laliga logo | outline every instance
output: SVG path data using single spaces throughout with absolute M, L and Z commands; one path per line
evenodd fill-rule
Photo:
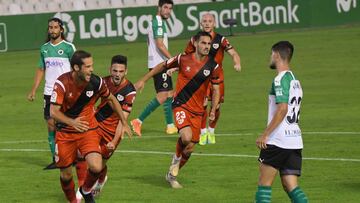
M 181 34 L 183 30 L 184 27 L 182 22 L 176 18 L 176 17 L 173 11 L 172 10 L 170 18 L 167 21 L 167 25 L 168 36 L 171 37 L 175 37 Z
M 74 39 L 75 34 L 76 30 L 74 22 L 72 20 L 70 15 L 66 13 L 61 13 L 59 12 L 55 14 L 54 17 L 56 17 L 60 19 L 64 22 L 64 27 L 66 39 L 70 42 L 72 42 Z
M 353 8 L 356 8 L 357 5 L 356 4 L 357 0 L 337 0 L 337 7 L 338 13 L 340 13 L 344 11 L 345 12 L 349 12 L 351 8 L 351 3 Z

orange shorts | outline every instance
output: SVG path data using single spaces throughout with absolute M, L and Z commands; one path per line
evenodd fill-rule
M 222 83 L 219 83 L 220 93 L 220 101 L 218 102 L 223 103 L 224 103 L 224 90 L 225 92 L 224 86 L 224 82 L 220 82 Z M 213 91 L 212 86 L 210 83 L 207 90 L 207 95 L 208 101 L 211 101 L 212 99 L 212 93 Z
M 100 142 L 101 152 L 103 159 L 109 159 L 113 154 L 120 142 L 121 142 L 121 137 L 118 143 L 116 144 L 115 149 L 114 151 L 109 151 L 106 146 L 108 142 L 110 142 L 114 136 L 114 135 L 111 134 L 100 128 L 98 128 L 97 131 L 98 134 L 101 138 Z
M 96 131 L 97 130 L 90 130 L 84 133 L 68 133 L 57 131 L 56 134 L 55 158 L 57 167 L 62 168 L 66 168 L 70 166 L 75 162 L 78 156 L 77 152 L 79 151 L 82 156 L 84 157 L 88 154 L 92 152 L 100 153 L 100 138 Z
M 186 127 L 190 127 L 192 131 L 192 142 L 197 143 L 199 142 L 201 125 L 202 117 L 202 115 L 198 115 L 191 112 L 181 107 L 177 107 L 173 109 L 173 114 L 175 118 L 176 122 L 175 123 L 179 131 L 183 128 Z

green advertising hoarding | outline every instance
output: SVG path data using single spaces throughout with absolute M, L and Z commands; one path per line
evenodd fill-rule
M 189 4 L 175 5 L 174 10 L 167 22 L 167 25 L 170 37 L 174 37 L 185 38 L 194 35 L 200 28 L 200 18 L 203 12 L 210 12 L 214 14 L 216 19 L 217 31 L 224 34 L 228 34 L 229 30 L 229 26 L 224 23 L 224 19 L 236 19 L 236 25 L 231 29 L 235 33 L 251 33 L 265 31 L 272 31 L 299 28 L 305 28 L 351 24 L 360 23 L 360 0 L 328 0 L 324 1 L 308 0 L 274 0 L 270 1 L 250 0 L 242 0 L 240 1 L 230 1 L 209 3 Z M 157 7 L 137 7 L 135 8 L 119 8 L 100 10 L 69 12 L 38 14 L 10 16 L 0 16 L 0 52 L 12 50 L 34 49 L 39 48 L 46 38 L 47 20 L 54 16 L 61 18 L 65 23 L 67 39 L 77 45 L 89 45 L 117 43 L 139 41 L 145 41 L 147 36 L 147 30 L 149 23 L 157 11 Z

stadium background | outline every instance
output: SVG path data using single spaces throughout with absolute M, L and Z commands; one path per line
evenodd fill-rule
M 295 43 L 295 53 L 292 65 L 294 71 L 304 86 L 304 99 L 300 124 L 304 133 L 304 170 L 300 183 L 312 202 L 357 202 L 360 197 L 360 161 L 358 144 L 360 140 L 360 107 L 359 57 L 360 37 L 360 1 L 344 0 L 312 1 L 308 0 L 244 1 L 200 2 L 196 4 L 184 0 L 175 6 L 169 27 L 176 39 L 170 39 L 170 50 L 173 54 L 182 52 L 189 36 L 196 32 L 196 25 L 201 11 L 215 10 L 221 20 L 230 15 L 237 20 L 237 26 L 232 29 L 234 36 L 228 37 L 241 55 L 243 71 L 239 73 L 234 72 L 229 56 L 224 59 L 226 86 L 226 99 L 218 126 L 218 144 L 197 148 L 196 153 L 179 178 L 185 188 L 179 191 L 171 190 L 164 179 L 171 153 L 174 149 L 176 137 L 164 135 L 162 112 L 157 110 L 145 123 L 143 138 L 125 139 L 117 153 L 110 162 L 109 171 L 110 179 L 98 202 L 252 202 L 256 188 L 257 170 L 255 139 L 265 126 L 267 109 L 267 92 L 274 73 L 268 70 L 269 48 L 275 41 L 287 39 Z M 91 0 L 83 2 L 83 7 L 76 7 L 74 3 L 66 11 L 59 1 L 35 1 L 46 5 L 42 12 L 33 8 L 33 13 L 24 11 L 24 6 L 32 0 L 0 0 L 0 51 L 1 86 L 0 91 L 0 165 L 0 202 L 65 202 L 58 181 L 58 171 L 42 171 L 42 166 L 48 162 L 49 154 L 46 139 L 46 126 L 42 119 L 42 89 L 38 90 L 36 102 L 30 104 L 26 100 L 26 94 L 30 90 L 38 59 L 38 49 L 45 39 L 47 19 L 55 15 L 62 17 L 71 16 L 73 27 L 67 23 L 69 35 L 73 34 L 73 41 L 78 49 L 84 49 L 93 53 L 96 73 L 105 76 L 111 55 L 120 53 L 129 56 L 129 79 L 134 82 L 146 72 L 147 48 L 142 28 L 131 28 L 132 22 L 138 26 L 141 19 L 146 26 L 147 15 L 154 15 L 156 8 L 153 1 L 142 3 L 133 0 L 131 5 L 122 1 L 121 7 L 111 8 L 114 1 L 110 1 L 106 4 L 95 1 L 96 5 L 105 4 L 104 9 L 91 10 Z M 142 93 L 138 95 L 131 118 L 138 114 L 153 94 L 150 82 Z M 278 180 L 274 183 L 273 202 L 288 202 Z M 220 23 L 217 31 L 223 34 L 229 34 L 229 29 Z M 22 12 L 15 13 L 9 7 L 16 3 Z M 58 2 L 56 9 L 49 12 L 52 2 Z M 184 30 L 178 31 L 181 23 Z

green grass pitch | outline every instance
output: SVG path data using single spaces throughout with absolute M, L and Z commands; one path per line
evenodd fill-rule
M 230 41 L 240 54 L 242 61 L 242 70 L 239 74 L 233 70 L 230 57 L 226 56 L 224 60 L 226 92 L 225 102 L 222 106 L 221 115 L 217 130 L 217 141 L 216 145 L 196 146 L 195 153 L 188 163 L 180 172 L 178 179 L 185 187 L 180 190 L 170 189 L 164 178 L 174 151 L 177 136 L 164 135 L 164 119 L 162 107 L 155 111 L 143 124 L 143 138 L 125 139 L 109 162 L 109 179 L 97 202 L 233 202 L 253 202 L 258 176 L 257 149 L 254 142 L 266 125 L 267 113 L 267 94 L 275 73 L 268 68 L 271 45 L 280 40 L 289 40 L 296 46 L 291 68 L 302 83 L 304 94 L 300 123 L 303 132 L 304 148 L 303 174 L 299 183 L 311 202 L 337 203 L 359 202 L 360 196 L 360 63 L 359 55 L 360 39 L 360 26 L 346 27 L 258 34 L 229 37 Z M 42 87 L 38 89 L 36 101 L 31 103 L 26 100 L 26 96 L 31 87 L 38 60 L 38 50 L 0 53 L 0 116 L 0 202 L 66 202 L 60 186 L 58 170 L 45 171 L 41 170 L 50 160 L 45 123 L 42 118 Z M 127 43 L 102 46 L 76 47 L 92 52 L 95 63 L 95 72 L 103 77 L 106 73 L 111 56 L 118 54 L 127 55 L 129 68 L 128 78 L 134 82 L 147 72 L 147 49 L 145 41 L 140 43 Z M 135 118 L 154 95 L 152 80 L 149 81 L 142 93 L 138 94 L 130 119 Z M 283 191 L 278 177 L 273 186 L 273 202 L 289 202 L 287 195 Z M 188 40 L 170 40 L 170 50 L 173 54 L 182 52 Z

